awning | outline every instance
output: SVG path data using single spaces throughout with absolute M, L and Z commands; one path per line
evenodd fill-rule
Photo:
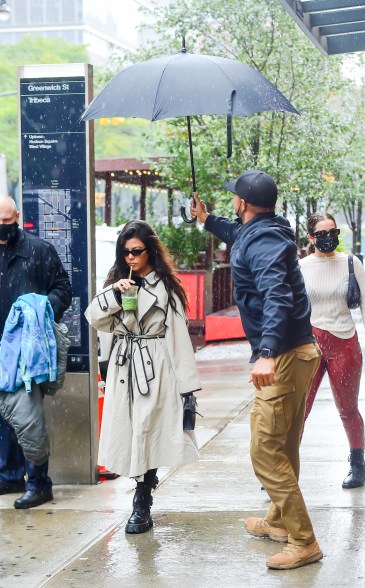
M 365 0 L 279 0 L 284 8 L 310 39 L 322 52 L 329 55 L 365 51 Z

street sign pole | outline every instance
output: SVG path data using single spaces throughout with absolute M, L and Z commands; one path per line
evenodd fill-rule
M 94 295 L 95 273 L 95 234 L 93 152 L 93 124 L 80 122 L 81 113 L 92 98 L 92 66 L 84 64 L 22 65 L 19 70 L 20 204 L 24 229 L 52 243 L 55 247 L 70 278 L 73 292 L 72 305 L 62 319 L 68 326 L 71 341 L 65 387 L 52 398 L 45 399 L 48 428 L 51 440 L 50 473 L 55 483 L 94 483 L 97 478 L 96 460 L 98 420 L 97 409 L 97 355 L 96 334 L 87 323 L 83 313 Z

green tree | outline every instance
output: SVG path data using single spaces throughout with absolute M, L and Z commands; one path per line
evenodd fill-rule
M 114 123 L 113 119 L 101 119 L 94 122 L 95 134 L 95 155 L 96 159 L 103 158 L 129 158 L 134 157 L 142 160 L 148 157 L 158 155 L 158 150 L 153 142 L 146 140 L 150 123 L 141 119 L 118 119 Z
M 339 107 L 344 121 L 343 132 L 336 143 L 340 144 L 338 157 L 334 159 L 332 190 L 335 209 L 342 211 L 352 234 L 352 253 L 357 254 L 361 253 L 362 243 L 361 235 L 362 231 L 362 218 L 365 200 L 365 145 L 364 141 L 365 131 L 365 63 L 364 55 L 359 55 L 352 60 L 356 65 L 356 80 L 348 91 L 342 93 Z

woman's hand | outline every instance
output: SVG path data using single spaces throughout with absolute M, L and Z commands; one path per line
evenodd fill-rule
M 135 284 L 135 281 L 131 279 L 125 278 L 119 280 L 112 285 L 113 289 L 117 291 L 123 292 L 127 290 L 133 285 Z

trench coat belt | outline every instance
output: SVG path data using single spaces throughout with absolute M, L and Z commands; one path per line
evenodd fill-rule
M 143 345 L 143 342 L 150 339 L 162 339 L 166 335 L 138 335 L 128 332 L 117 337 L 121 340 L 116 357 L 116 365 L 124 366 L 129 358 L 128 375 L 128 385 L 133 399 L 133 379 L 140 394 L 144 395 L 149 393 L 149 383 L 155 376 L 153 362 L 146 345 Z M 134 379 L 131 377 L 134 375 Z

